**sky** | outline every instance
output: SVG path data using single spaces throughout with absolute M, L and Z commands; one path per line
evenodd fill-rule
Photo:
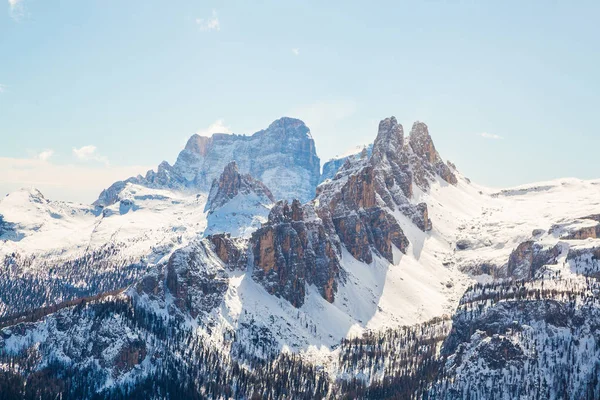
M 563 177 L 600 178 L 598 113 L 600 102 L 600 2 L 534 1 L 260 1 L 225 1 L 7 0 L 0 10 L 0 195 L 22 187 L 35 186 L 52 199 L 92 202 L 111 183 L 156 167 L 163 159 L 173 163 L 189 136 L 195 133 L 231 132 L 251 135 L 281 116 L 299 117 L 309 126 L 322 162 L 375 139 L 378 121 L 394 114 L 407 133 L 415 120 L 427 122 L 438 151 L 465 175 L 483 186 L 503 187 Z

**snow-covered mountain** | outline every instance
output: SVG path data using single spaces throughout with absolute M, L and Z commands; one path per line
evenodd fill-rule
M 179 167 L 164 168 L 160 184 L 147 179 L 115 184 L 103 206 L 86 206 L 48 201 L 37 191 L 20 191 L 0 201 L 1 269 L 6 279 L 0 283 L 0 389 L 51 397 L 125 397 L 158 398 L 166 396 L 220 398 L 438 398 L 563 398 L 565 393 L 592 399 L 600 395 L 596 349 L 600 347 L 599 293 L 597 279 L 600 275 L 600 182 L 566 179 L 502 190 L 486 188 L 473 183 L 440 156 L 425 123 L 416 122 L 408 135 L 393 116 L 380 122 L 373 145 L 343 159 L 335 173 L 329 173 L 306 202 L 275 196 L 270 174 L 243 164 L 237 157 L 220 157 L 227 146 L 216 141 L 253 143 L 255 135 L 246 139 L 191 138 Z M 319 162 L 304 139 L 273 150 L 277 159 L 297 148 Z M 270 126 L 286 138 L 290 129 L 304 131 L 302 122 L 283 118 Z M 267 166 L 268 151 L 251 156 L 253 163 Z M 201 181 L 212 175 L 211 187 L 174 184 Z M 66 378 L 74 371 L 86 371 L 77 378 Z
M 234 160 L 226 166 L 218 180 L 213 181 L 205 208 L 208 213 L 207 218 L 207 227 L 204 232 L 204 236 L 220 233 L 227 233 L 235 237 L 246 237 L 261 226 L 267 219 L 269 212 L 275 201 L 270 191 L 265 185 L 248 174 L 241 174 Z
M 236 162 L 241 172 L 250 175 L 264 183 L 271 191 L 276 199 L 299 199 L 304 202 L 313 198 L 320 175 L 320 161 L 316 154 L 314 141 L 307 126 L 301 120 L 285 117 L 272 122 L 267 129 L 257 132 L 250 136 L 220 133 L 208 137 L 195 134 L 190 138 L 173 166 L 165 161 L 158 166 L 157 171 L 148 171 L 146 176 L 138 176 L 117 182 L 102 192 L 95 204 L 102 206 L 111 205 L 116 201 L 120 192 L 129 182 L 153 188 L 168 189 L 191 193 L 208 192 L 214 179 L 218 178 L 226 165 L 232 161 Z
M 203 210 L 206 200 L 206 195 L 188 196 L 175 192 L 129 184 L 121 191 L 118 202 L 103 208 L 48 200 L 37 190 L 22 190 L 11 194 L 0 200 L 0 211 L 4 227 L 0 236 L 0 256 L 3 279 L 0 280 L 0 316 L 58 303 L 80 297 L 126 287 L 134 282 L 147 271 L 147 268 L 206 230 L 206 216 Z

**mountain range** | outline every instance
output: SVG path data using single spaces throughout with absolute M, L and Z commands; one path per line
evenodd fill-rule
M 600 397 L 600 203 L 600 180 L 563 179 L 499 190 L 474 184 L 439 154 L 425 122 L 414 122 L 408 134 L 393 116 L 374 126 L 374 143 L 321 165 L 309 128 L 299 119 L 282 118 L 251 136 L 228 134 L 192 135 L 173 166 L 163 161 L 155 171 L 114 183 L 91 205 L 52 201 L 33 188 L 11 193 L 0 201 L 0 395 L 10 398 L 283 398 L 594 399 Z

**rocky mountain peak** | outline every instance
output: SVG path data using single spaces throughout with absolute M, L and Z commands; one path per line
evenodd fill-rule
M 173 166 L 166 163 L 161 164 L 156 171 L 149 171 L 145 177 L 139 176 L 116 182 L 101 193 L 95 205 L 108 206 L 118 201 L 119 193 L 130 183 L 154 188 L 175 190 L 196 193 L 205 193 L 209 191 L 214 179 L 218 179 L 227 163 L 235 160 L 241 173 L 251 175 L 269 187 L 275 198 L 291 200 L 296 198 L 305 203 L 314 197 L 320 176 L 320 160 L 317 155 L 314 141 L 307 126 L 299 119 L 285 117 L 272 122 L 268 128 L 250 135 L 216 133 L 209 137 L 196 134 L 192 135 Z
M 305 124 L 302 120 L 294 118 L 288 117 L 282 117 L 272 122 L 267 129 L 260 132 L 263 132 L 282 137 L 290 137 L 307 138 L 312 139 L 309 128 Z
M 221 177 L 226 176 L 240 176 L 239 169 L 236 162 L 232 161 L 226 165 L 221 176 Z
M 378 133 L 374 143 L 373 152 L 376 158 L 381 157 L 382 154 L 386 154 L 390 152 L 395 153 L 399 153 L 402 151 L 404 144 L 404 134 L 402 125 L 398 124 L 396 118 L 392 116 L 383 120 L 379 124 Z
M 271 211 L 268 218 L 268 223 L 274 224 L 278 223 L 302 221 L 304 218 L 304 211 L 302 205 L 299 201 L 295 199 L 290 205 L 287 201 L 279 202 Z
M 417 120 L 413 125 L 409 137 L 409 143 L 414 153 L 428 161 L 430 163 L 434 163 L 440 160 L 439 155 L 436 150 L 432 139 L 429 133 L 427 125 Z
M 448 164 L 442 159 L 436 149 L 426 124 L 417 120 L 413 125 L 409 135 L 408 146 L 412 153 L 409 158 L 415 182 L 422 190 L 428 190 L 430 185 L 430 181 L 434 180 L 436 175 L 452 185 L 456 185 L 458 181 L 456 176 L 453 172 L 454 168 L 450 168 Z
M 211 137 L 204 136 L 197 134 L 193 134 L 188 140 L 186 144 L 185 149 L 201 156 L 205 156 L 208 150 L 209 145 L 212 141 Z
M 225 167 L 219 178 L 214 180 L 209 193 L 209 197 L 206 205 L 205 210 L 214 210 L 222 206 L 226 203 L 240 194 L 247 195 L 253 194 L 257 196 L 259 201 L 267 204 L 275 202 L 272 194 L 268 188 L 261 182 L 255 179 L 248 174 L 241 174 L 235 161 L 230 161 Z

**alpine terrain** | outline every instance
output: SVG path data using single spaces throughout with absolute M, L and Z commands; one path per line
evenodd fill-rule
M 156 170 L 112 184 L 92 205 L 53 201 L 34 188 L 17 191 L 0 200 L 0 399 L 166 399 L 600 399 L 600 181 L 564 179 L 499 190 L 480 186 L 461 174 L 455 165 L 440 156 L 425 122 L 415 122 L 407 133 L 394 117 L 384 118 L 374 130 L 372 144 L 321 165 L 309 128 L 300 120 L 286 117 L 251 135 L 221 134 L 191 137 L 173 165 L 163 161 Z

